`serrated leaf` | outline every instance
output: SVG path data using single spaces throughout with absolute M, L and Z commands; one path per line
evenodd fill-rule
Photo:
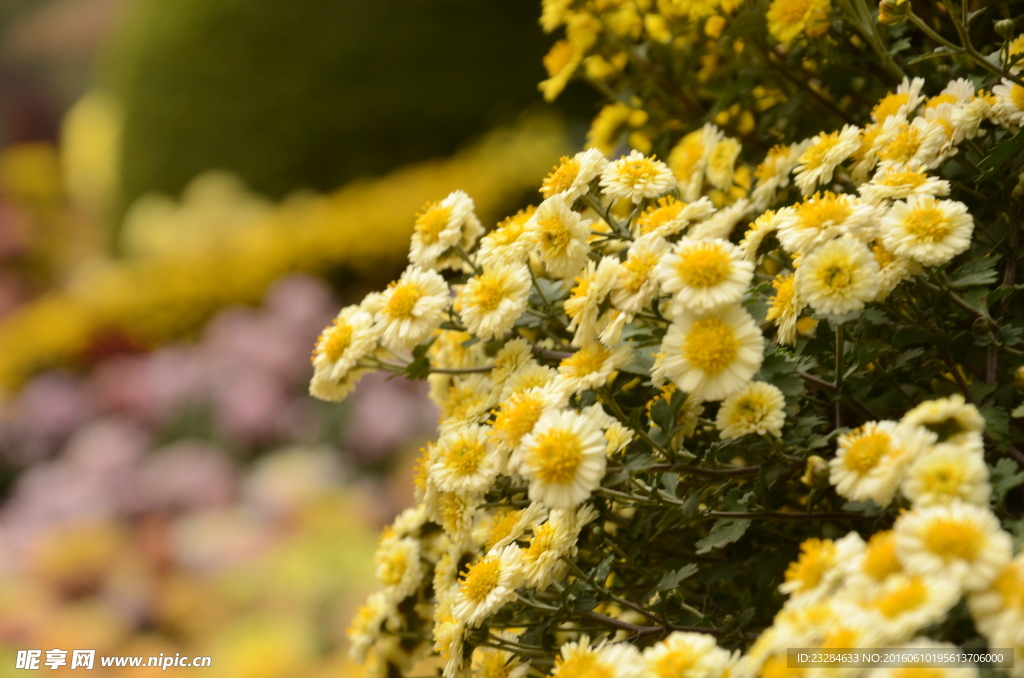
M 1008 492 L 1024 483 L 1024 471 L 1021 471 L 1016 462 L 1008 458 L 1003 458 L 991 469 L 990 478 L 993 488 L 993 497 L 997 505 L 1002 503 L 1005 497 Z
M 985 431 L 995 440 L 1000 441 L 1007 439 L 1009 432 L 1010 419 L 1009 414 L 1006 409 L 993 405 L 984 405 L 978 409 L 986 421 Z
M 698 541 L 696 553 L 700 555 L 737 541 L 745 534 L 751 523 L 749 519 L 719 519 L 712 528 L 707 537 Z
M 634 349 L 631 363 L 622 368 L 622 372 L 648 377 L 652 372 L 654 365 L 654 353 L 660 349 L 658 344 Z
M 594 579 L 598 582 L 604 582 L 607 578 L 610 572 L 612 562 L 614 561 L 615 555 L 610 555 L 603 559 L 594 572 Z
M 697 565 L 691 563 L 673 572 L 667 574 L 662 578 L 657 587 L 657 591 L 662 592 L 676 589 L 682 581 L 690 577 L 698 571 Z
M 1001 257 L 996 255 L 969 260 L 963 264 L 957 271 L 950 285 L 955 288 L 962 288 L 981 285 L 990 285 L 998 280 L 998 272 L 995 266 Z
M 587 596 L 574 599 L 571 603 L 571 610 L 576 613 L 586 612 L 594 609 L 599 605 L 599 601 L 596 598 Z

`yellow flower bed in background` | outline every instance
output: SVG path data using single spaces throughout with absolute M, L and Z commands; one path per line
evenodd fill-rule
M 74 365 L 104 336 L 116 335 L 143 346 L 153 346 L 196 330 L 216 310 L 230 304 L 256 303 L 274 280 L 292 271 L 319 274 L 341 267 L 365 277 L 401 265 L 413 227 L 411 216 L 427 201 L 441 198 L 457 186 L 471 193 L 486 224 L 504 216 L 568 146 L 561 127 L 550 120 L 533 119 L 510 129 L 497 131 L 449 159 L 428 162 L 395 171 L 380 179 L 353 182 L 329 195 L 298 196 L 268 210 L 252 210 L 252 223 L 202 231 L 183 228 L 178 242 L 169 247 L 166 242 L 132 258 L 95 263 L 78 272 L 65 289 L 44 294 L 0 323 L 0 390 L 12 391 L 33 373 L 43 368 Z

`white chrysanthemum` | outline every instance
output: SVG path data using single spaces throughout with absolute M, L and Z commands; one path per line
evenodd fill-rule
M 569 410 L 545 412 L 531 432 L 523 438 L 520 472 L 529 482 L 529 498 L 551 508 L 573 508 L 585 501 L 600 484 L 606 469 L 606 445 L 599 422 L 593 416 Z
M 956 654 L 962 655 L 962 665 L 954 662 L 944 663 L 930 663 L 924 666 L 910 662 L 903 666 L 874 668 L 867 672 L 865 678 L 926 678 L 980 678 L 978 667 L 965 663 L 970 661 L 967 654 L 957 647 L 949 643 L 938 642 L 926 637 L 917 637 L 902 645 L 893 647 L 885 651 L 899 657 L 903 649 L 918 654 L 923 652 L 947 655 Z
M 495 448 L 489 442 L 489 427 L 471 424 L 453 430 L 441 436 L 435 447 L 431 465 L 428 470 L 431 479 L 442 492 L 483 492 L 488 489 L 500 470 Z
M 568 403 L 568 394 L 561 389 L 548 387 L 534 387 L 516 392 L 503 401 L 496 413 L 492 428 L 492 438 L 506 460 L 506 472 L 510 474 L 518 471 L 521 456 L 518 452 L 523 438 L 532 431 L 544 413 L 563 407 Z
M 673 632 L 663 640 L 643 650 L 644 678 L 720 678 L 735 662 L 734 654 L 718 646 L 714 637 L 707 634 L 697 633 Z
M 498 223 L 495 229 L 483 237 L 476 254 L 481 265 L 485 267 L 501 263 L 525 261 L 533 244 L 528 226 L 536 210 L 535 206 L 530 206 L 519 211 L 515 214 Z
M 852 501 L 865 501 L 870 499 L 880 506 L 885 507 L 891 502 L 908 466 L 919 457 L 926 453 L 935 441 L 935 436 L 925 429 L 889 421 L 867 423 L 854 431 L 840 436 L 837 442 L 837 456 L 830 462 L 830 481 L 840 495 Z
M 1020 554 L 1001 568 L 991 583 L 987 588 L 971 593 L 968 599 L 970 612 L 979 631 L 988 638 L 992 647 L 1003 647 L 1007 645 L 996 645 L 995 639 L 1002 629 L 1013 629 L 1019 634 L 1024 634 L 1024 554 Z M 1014 643 L 1024 645 L 1024 637 L 1020 637 Z
M 483 230 L 474 212 L 474 202 L 465 192 L 456 190 L 439 203 L 428 203 L 416 218 L 409 255 L 410 264 L 426 269 L 431 269 L 437 266 L 439 257 L 448 249 L 460 244 L 468 232 L 474 240 Z
M 770 149 L 763 162 L 756 167 L 753 174 L 756 183 L 750 195 L 754 212 L 762 211 L 773 202 L 779 189 L 788 187 L 790 179 L 790 173 L 797 164 L 810 141 L 803 141 L 796 144 L 788 145 L 778 145 Z
M 724 191 L 732 187 L 736 161 L 742 149 L 740 142 L 730 137 L 726 137 L 714 146 L 708 158 L 706 170 L 706 177 L 709 183 L 714 187 Z
M 364 311 L 358 306 L 350 306 L 341 310 L 331 325 L 321 332 L 313 352 L 312 363 L 315 370 L 313 380 L 335 381 L 342 379 L 355 367 L 357 362 L 375 349 L 378 337 L 374 328 L 372 315 Z
M 545 199 L 558 195 L 570 203 L 588 192 L 590 183 L 602 173 L 608 164 L 608 160 L 601 151 L 595 148 L 591 148 L 576 154 L 572 158 L 562 157 L 558 166 L 544 178 L 540 191 Z
M 895 533 L 890 529 L 872 534 L 862 551 L 844 564 L 844 576 L 843 595 L 854 600 L 864 600 L 878 590 L 882 583 L 894 575 L 901 574 L 903 570 L 896 553 Z
M 655 198 L 671 190 L 675 183 L 675 178 L 669 166 L 653 157 L 647 157 L 639 151 L 635 150 L 628 155 L 609 163 L 602 172 L 600 182 L 604 197 L 611 200 L 630 199 L 634 204 L 638 204 L 645 198 Z
M 376 331 L 381 333 L 382 344 L 392 350 L 398 351 L 410 349 L 429 338 L 442 322 L 445 307 L 450 303 L 449 288 L 440 274 L 411 265 L 402 275 L 398 281 L 391 284 L 380 298 L 381 305 L 375 317 Z
M 718 412 L 716 425 L 723 439 L 735 438 L 750 434 L 764 435 L 769 433 L 777 437 L 782 435 L 781 430 L 785 421 L 785 400 L 781 391 L 773 385 L 763 382 L 752 382 L 724 400 Z
M 835 168 L 860 148 L 860 129 L 851 125 L 845 125 L 841 131 L 829 133 L 821 133 L 815 136 L 799 158 L 795 173 L 794 182 L 805 195 L 810 195 L 818 184 L 831 182 Z
M 784 249 L 791 254 L 807 254 L 823 244 L 843 235 L 851 235 L 863 241 L 880 216 L 878 209 L 850 194 L 837 194 L 827 191 L 815 195 L 793 206 L 780 209 L 776 215 L 777 236 Z
M 620 263 L 616 257 L 602 257 L 599 262 L 589 261 L 583 274 L 576 278 L 576 284 L 572 289 L 568 298 L 563 302 L 564 310 L 571 320 L 568 330 L 574 333 L 571 344 L 578 347 L 587 345 L 594 342 L 599 332 L 599 317 L 601 306 L 611 291 L 617 280 Z
M 898 170 L 889 169 L 880 172 L 869 182 L 859 186 L 858 190 L 865 201 L 872 204 L 879 204 L 886 200 L 895 200 L 904 199 L 914 195 L 947 196 L 951 188 L 948 181 L 928 176 L 922 169 Z
M 376 577 L 383 586 L 385 595 L 396 604 L 416 592 L 423 578 L 423 567 L 420 561 L 420 542 L 412 538 L 397 538 L 391 537 L 383 539 L 375 555 Z
M 606 451 L 607 456 L 612 457 L 624 451 L 636 436 L 633 430 L 617 421 L 614 421 L 606 427 L 604 433 L 607 444 Z
M 474 515 L 484 495 L 450 492 L 441 492 L 435 488 L 429 500 L 425 497 L 424 501 L 432 521 L 440 525 L 454 547 L 461 548 L 469 548 L 472 543 L 472 531 Z
M 678 189 L 683 200 L 690 202 L 696 201 L 700 196 L 708 160 L 712 151 L 725 136 L 714 124 L 706 123 L 702 128 L 686 135 L 671 151 L 668 157 L 668 164 L 674 175 Z
M 917 262 L 904 256 L 898 256 L 891 252 L 880 242 L 876 240 L 869 244 L 872 253 L 879 265 L 879 290 L 874 301 L 884 301 L 900 283 L 916 275 L 920 275 L 924 271 Z
M 632 359 L 632 349 L 626 344 L 611 350 L 598 342 L 594 342 L 562 360 L 558 368 L 558 374 L 566 392 L 571 395 L 603 386 L 615 371 L 629 364 Z
M 776 341 L 780 344 L 794 345 L 796 340 L 796 323 L 799 316 L 806 306 L 806 303 L 798 293 L 795 282 L 795 274 L 776 276 L 772 283 L 775 293 L 769 299 L 769 304 L 766 315 L 766 320 L 777 323 Z
M 636 647 L 628 643 L 619 643 L 607 644 L 603 641 L 595 647 L 590 647 L 590 637 L 584 633 L 577 642 L 567 642 L 560 647 L 560 656 L 556 657 L 554 668 L 551 673 L 551 678 L 575 678 L 583 676 L 600 676 L 604 678 L 641 678 L 643 665 L 640 654 Z
M 753 263 L 744 259 L 736 246 L 726 240 L 693 240 L 685 236 L 657 266 L 656 273 L 661 283 L 662 291 L 672 294 L 672 304 L 677 314 L 687 311 L 705 313 L 740 301 L 747 290 L 753 277 Z
M 885 138 L 887 144 L 878 151 L 879 171 L 893 170 L 903 171 L 920 167 L 929 168 L 936 166 L 940 158 L 940 150 L 947 141 L 944 128 L 940 123 L 922 118 L 917 118 L 909 124 L 896 117 L 890 117 L 884 124 L 880 135 Z
M 520 510 L 504 509 L 496 513 L 486 526 L 486 530 L 481 541 L 484 548 L 488 552 L 498 549 L 502 549 L 513 542 L 519 540 L 533 525 L 546 519 L 548 513 L 542 504 L 534 502 L 525 508 Z
M 813 538 L 805 540 L 801 545 L 799 558 L 788 566 L 785 575 L 785 580 L 779 587 L 780 592 L 809 602 L 818 601 L 831 595 L 841 582 L 844 572 L 843 568 L 846 563 L 863 551 L 864 543 L 856 533 L 851 533 L 837 541 Z
M 444 678 L 466 678 L 468 670 L 464 649 L 467 638 L 467 629 L 465 623 L 457 619 L 452 614 L 447 614 L 437 621 L 433 626 L 434 649 L 445 662 L 443 673 Z
M 902 487 L 902 492 L 916 507 L 947 503 L 958 500 L 981 506 L 988 506 L 991 493 L 988 469 L 984 461 L 982 443 L 978 436 L 972 444 L 950 443 L 937 444 L 927 453 L 915 461 L 908 471 Z
M 442 434 L 464 425 L 482 423 L 487 417 L 491 409 L 498 404 L 499 395 L 487 375 L 483 374 L 455 375 L 449 385 L 435 402 L 441 411 L 439 429 Z
M 964 139 L 973 139 L 984 133 L 980 125 L 993 117 L 992 108 L 992 102 L 987 98 L 979 93 L 968 102 L 955 108 L 952 115 L 952 122 L 954 129 L 955 139 L 958 143 Z
M 350 642 L 350 646 L 348 655 L 351 661 L 360 664 L 365 661 L 367 653 L 380 636 L 381 626 L 387 617 L 394 612 L 392 605 L 383 591 L 377 591 L 369 596 L 366 603 L 357 610 L 347 632 Z
M 766 645 L 758 648 L 762 653 L 767 650 L 777 652 L 781 650 L 783 667 L 786 661 L 785 648 L 789 647 L 840 648 L 877 647 L 880 639 L 871 616 L 856 604 L 838 597 L 826 597 L 802 595 L 795 595 L 788 600 L 781 611 L 775 617 L 773 627 L 774 632 Z
M 707 219 L 694 225 L 689 232 L 689 236 L 696 240 L 723 239 L 729 239 L 738 224 L 747 218 L 751 210 L 751 202 L 745 198 L 740 198 L 732 204 L 718 210 Z
M 500 263 L 490 267 L 485 267 L 482 273 L 469 279 L 459 295 L 460 315 L 468 330 L 482 339 L 491 339 L 502 335 L 511 328 L 526 308 L 531 286 L 531 279 L 526 265 L 522 263 Z
M 772 210 L 767 210 L 750 223 L 738 247 L 743 257 L 749 261 L 754 262 L 759 258 L 758 250 L 767 237 L 778 230 L 780 220 L 776 211 Z
M 661 346 L 663 373 L 685 392 L 700 400 L 722 400 L 748 383 L 760 367 L 763 360 L 763 338 L 753 318 L 738 305 L 725 307 L 708 316 L 681 315 L 669 326 Z
M 995 97 L 995 102 L 992 108 L 992 113 L 1003 127 L 1019 127 L 1024 126 L 1024 87 L 1004 78 L 1001 83 L 992 88 L 992 92 Z
M 915 78 L 911 80 L 905 77 L 895 92 L 891 92 L 881 99 L 871 112 L 872 119 L 877 123 L 883 123 L 892 116 L 900 119 L 906 119 L 917 107 L 923 99 L 921 93 L 924 83 L 924 78 Z
M 521 658 L 512 652 L 491 647 L 480 646 L 473 649 L 471 667 L 472 675 L 476 678 L 526 678 L 530 666 L 530 662 Z M 518 636 L 507 631 L 499 631 L 494 634 L 503 641 L 514 643 L 518 640 Z
M 571 278 L 579 273 L 586 263 L 589 250 L 587 243 L 590 233 L 590 221 L 581 219 L 579 214 L 571 210 L 569 205 L 563 198 L 554 197 L 542 202 L 531 219 L 528 227 L 533 241 L 537 246 L 537 254 L 551 275 L 560 278 Z
M 935 266 L 946 262 L 969 248 L 974 227 L 974 222 L 965 205 L 957 201 L 941 200 L 925 195 L 912 195 L 905 201 L 895 202 L 882 221 L 882 239 L 886 247 L 895 254 L 909 257 L 925 266 Z
M 842 315 L 863 309 L 866 303 L 875 299 L 880 289 L 879 264 L 866 244 L 852 239 L 840 238 L 824 244 L 803 258 L 795 276 L 795 284 L 800 297 L 819 313 L 834 315 Z
M 668 238 L 680 233 L 693 222 L 706 219 L 716 212 L 713 202 L 708 197 L 702 197 L 694 202 L 689 203 L 681 201 L 670 195 L 658 199 L 656 203 L 649 206 L 637 217 L 634 230 L 638 236 L 659 236 L 663 238 Z
M 523 550 L 522 564 L 526 586 L 540 590 L 547 588 L 554 581 L 561 580 L 565 575 L 567 567 L 563 557 L 576 555 L 576 543 L 580 530 L 589 522 L 593 510 L 588 504 L 576 511 L 564 509 L 553 510 L 546 521 L 533 523 L 532 535 L 527 538 L 528 545 Z
M 537 364 L 533 357 L 533 350 L 529 342 L 521 336 L 505 342 L 491 360 L 493 367 L 488 376 L 495 385 L 504 385 L 513 374 L 527 366 Z
M 919 575 L 893 574 L 857 602 L 876 617 L 882 634 L 888 644 L 906 641 L 923 629 L 945 619 L 946 615 L 959 601 L 961 592 L 958 586 L 949 584 L 940 577 L 927 577 Z
M 558 381 L 558 373 L 556 369 L 532 361 L 511 373 L 505 381 L 500 392 L 500 400 L 506 400 L 516 393 L 535 387 L 550 387 L 555 388 Z
M 638 238 L 631 246 L 627 258 L 618 268 L 615 282 L 611 292 L 612 305 L 630 315 L 638 313 L 650 304 L 658 294 L 659 286 L 655 270 L 661 260 L 672 246 L 663 238 L 656 235 L 649 235 Z
M 916 509 L 900 516 L 895 525 L 897 554 L 906 571 L 913 574 L 934 575 L 964 590 L 980 590 L 988 587 L 1012 556 L 1012 539 L 1001 529 L 999 521 L 988 509 L 958 501 L 952 503 Z
M 971 441 L 984 430 L 985 421 L 975 405 L 967 403 L 963 395 L 956 394 L 949 397 L 927 401 L 906 412 L 901 421 L 907 424 L 924 427 L 936 433 L 940 442 L 958 442 L 968 444 L 976 444 Z
M 520 548 L 513 543 L 503 549 L 489 553 L 470 565 L 467 570 L 460 578 L 458 591 L 455 596 L 453 613 L 456 618 L 472 628 L 478 627 L 486 618 L 492 615 L 503 605 L 517 599 L 516 589 L 522 585 L 523 579 Z

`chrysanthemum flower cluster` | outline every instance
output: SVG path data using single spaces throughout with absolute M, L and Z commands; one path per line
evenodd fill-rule
M 1004 77 L 986 91 L 977 78 L 955 77 L 932 89 L 924 77 L 904 77 L 863 107 L 862 118 L 769 147 L 707 119 L 695 129 L 657 132 L 664 158 L 629 136 L 633 151 L 609 155 L 598 145 L 561 160 L 540 185 L 541 199 L 488 230 L 476 217 L 472 197 L 458 190 L 417 214 L 407 271 L 387 289 L 343 310 L 314 348 L 313 395 L 340 401 L 369 369 L 428 379 L 441 414 L 437 439 L 423 450 L 416 479 L 418 502 L 383 533 L 377 559 L 380 588 L 358 614 L 350 632 L 354 657 L 386 673 L 440 669 L 447 678 L 472 675 L 738 677 L 834 674 L 834 669 L 788 667 L 787 648 L 1004 647 L 1018 652 L 1014 675 L 1024 675 L 1024 561 L 1020 555 L 1024 368 L 1021 275 L 1022 85 Z M 634 11 L 651 34 L 680 21 L 706 27 L 726 3 L 657 2 L 664 24 L 653 18 L 654 3 L 544 2 L 544 22 L 568 21 L 568 32 L 614 30 L 607 13 Z M 830 3 L 773 1 L 766 14 L 771 35 L 790 50 L 828 33 Z M 977 666 L 940 668 L 928 675 L 977 676 Z M 896 674 L 901 668 L 845 669 L 847 676 Z M 806 13 L 796 32 L 771 26 L 796 19 L 796 8 Z

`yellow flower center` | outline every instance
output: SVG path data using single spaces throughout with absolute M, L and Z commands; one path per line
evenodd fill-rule
M 642 235 L 648 234 L 678 218 L 686 203 L 678 200 L 671 196 L 659 198 L 656 205 L 647 208 L 637 219 L 637 224 Z
M 797 562 L 791 563 L 785 574 L 786 582 L 799 582 L 802 590 L 814 589 L 823 579 L 825 574 L 831 567 L 835 552 L 835 546 L 832 541 L 811 538 L 801 544 L 801 555 Z
M 822 267 L 818 272 L 817 276 L 822 284 L 833 292 L 839 292 L 844 290 L 852 284 L 853 278 L 852 271 L 848 266 L 844 265 L 847 262 L 837 262 Z
M 899 132 L 881 152 L 880 155 L 883 160 L 887 160 L 899 163 L 905 163 L 911 160 L 921 147 L 921 140 L 918 128 L 910 126 L 904 126 L 903 130 Z
M 314 359 L 319 355 L 325 355 L 331 363 L 339 361 L 352 342 L 354 329 L 346 320 L 336 318 L 333 322 L 332 326 L 325 329 L 321 335 L 314 352 Z
M 501 563 L 499 555 L 488 555 L 469 568 L 460 584 L 460 592 L 464 599 L 474 604 L 479 604 L 485 601 L 498 585 L 501 573 Z
M 963 468 L 953 464 L 944 464 L 929 468 L 922 479 L 930 492 L 935 492 L 945 495 L 955 495 L 960 487 L 964 483 L 963 472 Z
M 886 249 L 882 243 L 877 242 L 870 247 L 871 251 L 879 265 L 880 269 L 884 269 L 892 264 L 896 261 L 896 257 L 893 253 Z
M 487 652 L 478 662 L 474 668 L 473 675 L 483 678 L 508 678 L 512 670 L 518 666 L 516 662 L 507 662 L 503 655 L 498 652 Z
M 682 349 L 684 357 L 693 367 L 713 376 L 724 370 L 734 362 L 738 354 L 739 343 L 731 326 L 715 318 L 707 318 L 695 322 L 686 336 Z
M 887 118 L 898 113 L 901 107 L 905 105 L 909 102 L 909 93 L 901 92 L 903 93 L 891 93 L 882 98 L 872 111 L 872 116 L 878 123 L 882 123 Z
M 545 198 L 549 198 L 555 195 L 563 192 L 569 190 L 579 174 L 580 168 L 580 162 L 574 158 L 563 156 L 560 160 L 560 164 L 556 166 L 552 172 L 547 175 L 542 185 L 541 192 Z
M 414 317 L 413 312 L 417 303 L 423 295 L 423 291 L 418 284 L 410 282 L 404 282 L 396 285 L 383 310 L 387 316 L 395 320 L 404 319 L 410 319 Z
M 619 278 L 620 283 L 625 291 L 632 295 L 637 294 L 645 283 L 649 280 L 651 272 L 658 262 L 658 258 L 653 253 L 647 252 L 642 252 L 628 258 L 623 264 Z
M 892 187 L 900 187 L 915 188 L 923 185 L 927 178 L 921 171 L 902 171 L 900 172 L 887 172 L 879 182 L 882 185 Z
M 767 408 L 766 403 L 761 399 L 755 396 L 748 396 L 735 403 L 731 419 L 732 423 L 739 422 L 744 422 L 748 424 L 756 423 L 762 419 Z
M 1003 606 L 1007 608 L 1014 608 L 1018 610 L 1024 610 L 1024 570 L 1018 565 L 1012 562 L 1003 568 L 991 586 L 1000 596 Z
M 537 395 L 524 394 L 519 397 L 512 397 L 497 414 L 492 429 L 495 433 L 502 436 L 506 444 L 511 447 L 517 446 L 523 437 L 533 429 L 543 412 L 543 399 Z
M 508 297 L 508 293 L 502 280 L 496 275 L 486 272 L 478 277 L 473 289 L 472 304 L 484 312 L 492 312 L 499 308 L 502 301 Z
M 432 244 L 438 240 L 441 234 L 447 226 L 451 215 L 451 208 L 443 207 L 438 203 L 429 203 L 423 212 L 418 215 L 415 221 L 414 227 L 422 242 L 428 245 Z
M 945 103 L 953 104 L 957 103 L 957 99 L 954 95 L 946 93 L 947 94 L 940 94 L 930 98 L 924 108 L 932 109 L 936 108 Z
M 562 222 L 560 218 L 556 216 L 545 219 L 538 219 L 537 223 L 538 229 L 538 238 L 539 242 L 548 253 L 557 255 L 564 252 L 572 239 L 572 235 Z
M 529 547 L 523 551 L 523 559 L 527 561 L 536 562 L 543 555 L 551 550 L 555 542 L 555 527 L 549 522 L 547 522 L 534 529 L 534 534 L 530 541 Z
M 872 602 L 872 606 L 881 614 L 888 619 L 893 619 L 903 614 L 917 609 L 928 600 L 928 589 L 924 582 L 918 577 L 914 577 L 898 588 L 875 598 Z
M 562 361 L 562 365 L 572 368 L 575 374 L 580 375 L 586 375 L 598 372 L 603 368 L 605 361 L 612 352 L 599 343 L 593 343 L 570 356 Z
M 684 182 L 689 180 L 695 172 L 697 166 L 703 158 L 705 145 L 699 136 L 688 136 L 674 148 L 669 157 L 670 167 L 677 179 Z
M 445 448 L 443 453 L 445 465 L 448 469 L 459 475 L 466 476 L 476 473 L 486 456 L 487 451 L 486 447 L 478 442 L 460 437 L 455 443 Z
M 668 652 L 658 659 L 654 668 L 654 673 L 661 678 L 679 678 L 684 675 L 684 672 L 693 667 L 698 657 L 692 648 L 687 647 L 678 649 Z
M 923 535 L 923 542 L 928 550 L 948 561 L 955 560 L 974 561 L 984 549 L 984 537 L 977 525 L 968 520 L 961 520 L 951 517 L 934 519 L 925 529 Z
M 732 260 L 728 253 L 718 246 L 712 243 L 701 243 L 681 254 L 675 268 L 678 276 L 687 286 L 694 288 L 708 288 L 716 286 L 727 280 L 733 268 Z
M 652 181 L 657 177 L 658 172 L 653 157 L 628 160 L 617 167 L 617 176 L 618 180 L 632 186 L 636 186 L 640 184 Z
M 513 510 L 504 510 L 495 516 L 488 535 L 485 546 L 488 551 L 498 543 L 510 536 L 520 518 L 520 512 Z
M 1016 108 L 1020 111 L 1024 111 L 1024 88 L 1020 85 L 1014 84 L 1009 94 L 1011 100 Z
M 571 431 L 560 429 L 552 429 L 537 436 L 530 452 L 531 465 L 535 470 L 536 478 L 545 483 L 566 484 L 574 479 L 577 471 L 583 461 L 583 448 L 578 436 Z
M 815 198 L 796 207 L 798 219 L 798 228 L 803 229 L 820 231 L 829 226 L 843 223 L 850 216 L 851 210 L 846 201 L 840 201 L 838 196 L 827 191 L 823 196 L 815 196 Z
M 805 165 L 805 170 L 813 170 L 825 164 L 829 154 L 839 141 L 839 132 L 834 132 L 823 136 L 819 141 L 804 152 L 800 159 L 800 163 Z
M 877 466 L 884 455 L 890 450 L 891 438 L 886 432 L 875 432 L 861 435 L 852 442 L 846 450 L 843 460 L 843 465 L 849 470 L 861 474 L 865 474 Z
M 784 317 L 791 312 L 793 304 L 795 292 L 795 276 L 791 274 L 787 276 L 777 276 L 773 283 L 776 294 L 769 299 L 769 308 L 766 316 L 767 320 L 778 320 Z
M 378 577 L 382 584 L 386 586 L 395 586 L 400 583 L 406 571 L 408 565 L 405 552 L 400 550 L 395 550 L 380 561 L 380 565 L 377 571 Z
M 952 227 L 942 210 L 932 206 L 924 206 L 916 209 L 905 216 L 902 224 L 905 231 L 919 240 L 935 243 L 944 239 L 952 232 Z
M 582 653 L 576 654 L 563 661 L 561 657 L 556 659 L 556 669 L 558 678 L 612 678 L 616 673 L 598 660 L 596 654 L 591 651 Z
M 882 582 L 890 575 L 901 571 L 901 566 L 896 555 L 896 546 L 894 534 L 889 532 L 879 533 L 871 537 L 866 548 L 862 569 L 864 573 L 876 581 Z

